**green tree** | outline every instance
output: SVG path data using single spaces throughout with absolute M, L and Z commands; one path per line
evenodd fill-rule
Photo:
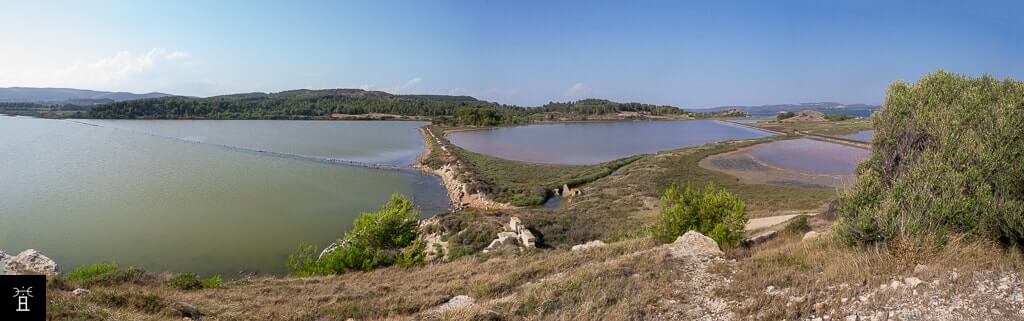
M 896 82 L 889 87 L 884 105 L 872 118 L 875 134 L 871 157 L 859 165 L 857 183 L 851 191 L 842 195 L 837 211 L 840 219 L 837 229 L 838 234 L 852 243 L 875 243 L 900 238 L 957 234 L 985 238 L 1018 245 L 1024 244 L 1024 143 L 1024 82 L 1012 80 L 997 80 L 989 76 L 974 78 L 939 71 L 925 76 L 914 84 Z
M 353 228 L 335 243 L 333 250 L 318 258 L 318 254 L 313 246 L 303 244 L 289 257 L 288 266 L 294 275 L 301 276 L 319 274 L 333 274 L 356 270 L 366 271 L 377 267 L 398 264 L 407 266 L 423 263 L 425 245 L 420 238 L 418 226 L 419 211 L 415 210 L 411 201 L 399 194 L 394 194 L 386 204 L 377 212 L 362 213 L 354 222 Z
M 702 189 L 691 188 L 688 184 L 683 190 L 674 184 L 665 191 L 661 199 L 661 208 L 654 233 L 654 237 L 664 242 L 671 242 L 687 231 L 696 231 L 712 238 L 722 246 L 735 246 L 742 238 L 745 225 L 747 221 L 745 203 L 736 196 L 724 190 L 717 190 L 714 185 L 709 183 Z

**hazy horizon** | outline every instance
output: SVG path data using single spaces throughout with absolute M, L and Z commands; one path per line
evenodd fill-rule
M 1022 9 L 1021 3 L 994 1 L 987 4 L 858 2 L 841 4 L 809 1 L 714 3 L 647 2 L 640 4 L 583 1 L 494 3 L 448 2 L 304 2 L 300 5 L 270 2 L 244 2 L 124 3 L 103 1 L 90 3 L 0 3 L 0 48 L 6 55 L 0 62 L 0 87 L 53 87 L 142 93 L 155 92 L 201 97 L 250 92 L 277 92 L 296 89 L 358 88 L 400 94 L 464 95 L 505 104 L 537 106 L 547 102 L 596 98 L 696 108 L 823 102 L 878 105 L 892 80 L 910 81 L 938 69 L 975 76 L 988 73 L 997 78 L 1024 78 L 1024 64 L 1016 58 L 1024 48 L 1024 29 L 1014 15 Z

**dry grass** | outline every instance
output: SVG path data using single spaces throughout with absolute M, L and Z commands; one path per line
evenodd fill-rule
M 94 319 L 181 320 L 172 307 L 179 302 L 191 304 L 203 311 L 209 320 L 336 320 L 350 318 L 369 320 L 426 318 L 456 320 L 498 317 L 535 319 L 622 320 L 638 319 L 656 312 L 656 301 L 672 295 L 672 281 L 685 278 L 685 271 L 673 267 L 681 265 L 672 258 L 648 253 L 658 244 L 645 238 L 616 243 L 606 247 L 580 252 L 558 250 L 533 252 L 519 257 L 469 257 L 447 263 L 414 268 L 386 268 L 364 273 L 351 273 L 337 276 L 302 278 L 253 278 L 229 282 L 225 288 L 184 291 L 172 288 L 159 281 L 143 284 L 128 283 L 90 287 L 92 294 L 71 297 L 68 292 L 54 289 L 50 306 L 64 306 L 52 311 L 61 315 L 94 315 Z M 428 311 L 456 295 L 469 295 L 477 300 L 478 307 L 442 315 Z
M 927 239 L 897 241 L 886 246 L 868 247 L 848 246 L 829 236 L 808 242 L 800 242 L 801 235 L 783 234 L 778 238 L 752 248 L 731 250 L 729 255 L 740 260 L 733 286 L 721 294 L 743 303 L 734 309 L 743 319 L 762 320 L 798 319 L 821 313 L 813 308 L 814 303 L 822 303 L 820 310 L 828 311 L 843 310 L 845 305 L 838 298 L 853 298 L 879 288 L 883 284 L 909 276 L 915 276 L 925 280 L 945 279 L 952 270 L 969 277 L 961 278 L 949 288 L 950 292 L 968 292 L 973 290 L 970 276 L 982 277 L 994 272 L 1019 271 L 1024 264 L 1018 251 L 1005 249 L 995 244 L 954 238 L 943 246 Z M 879 292 L 871 302 L 877 310 L 892 299 L 884 296 L 892 294 Z M 919 264 L 929 267 L 923 272 L 915 273 L 914 268 Z M 785 295 L 767 293 L 770 286 Z M 804 297 L 803 302 L 793 302 L 792 297 Z

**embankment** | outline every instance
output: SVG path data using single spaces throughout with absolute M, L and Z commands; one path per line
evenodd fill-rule
M 419 130 L 425 141 L 426 148 L 423 154 L 418 158 L 415 167 L 429 173 L 440 177 L 448 193 L 452 206 L 456 209 L 468 208 L 489 209 L 512 209 L 517 207 L 489 199 L 485 194 L 470 189 L 468 184 L 459 179 L 459 173 L 466 170 L 466 166 L 449 148 L 445 143 L 431 131 L 422 127 Z M 428 162 L 428 158 L 436 162 L 432 168 Z

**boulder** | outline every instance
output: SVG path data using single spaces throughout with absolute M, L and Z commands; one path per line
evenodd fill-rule
M 675 257 L 710 256 L 719 256 L 724 254 L 714 240 L 698 232 L 690 231 L 678 237 L 675 242 L 668 245 L 669 249 L 669 254 Z
M 599 240 L 595 240 L 582 244 L 580 244 L 572 246 L 571 251 L 578 251 L 587 250 L 593 248 L 603 247 L 607 245 L 603 241 Z
M 475 305 L 475 299 L 466 295 L 457 295 L 445 303 L 437 306 L 432 309 L 436 312 L 441 312 L 449 310 L 454 310 L 466 308 Z
M 535 248 L 536 246 L 535 242 L 536 238 L 530 230 L 523 228 L 519 234 L 520 244 L 525 248 Z
M 483 251 L 485 253 L 489 253 L 503 246 L 511 244 L 517 244 L 519 249 L 523 250 L 536 247 L 536 236 L 524 225 L 518 217 L 512 217 L 509 222 L 504 228 L 504 231 L 498 233 L 497 238 L 490 243 Z
M 813 231 L 808 231 L 810 232 L 805 233 L 802 239 L 803 243 L 804 242 L 812 241 L 820 237 L 821 234 L 817 232 Z
M 904 280 L 905 284 L 912 288 L 916 287 L 917 286 L 923 282 L 923 281 L 918 278 L 914 277 L 906 277 Z
M 11 257 L 2 251 L 0 251 L 0 275 L 6 275 L 6 265 L 8 261 Z
M 517 234 L 521 232 L 521 230 L 525 228 L 518 217 L 512 217 L 509 222 L 507 228 L 508 231 L 512 232 Z
M 185 318 L 189 318 L 193 320 L 201 320 L 205 314 L 194 306 L 187 303 L 181 302 L 177 302 L 170 305 L 171 310 L 178 316 Z
M 28 249 L 14 256 L 10 256 L 5 254 L 1 255 L 0 261 L 3 261 L 3 274 L 34 274 L 55 275 L 59 273 L 59 267 L 56 262 L 37 251 L 33 249 Z

